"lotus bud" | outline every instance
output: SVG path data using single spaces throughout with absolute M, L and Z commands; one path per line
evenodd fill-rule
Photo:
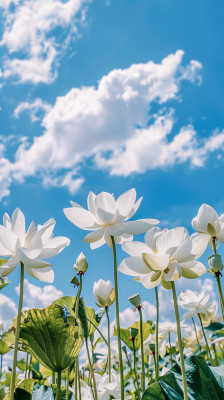
M 214 273 L 218 271 L 221 271 L 223 268 L 222 260 L 221 255 L 217 254 L 214 254 L 208 257 L 208 262 L 212 272 Z
M 155 344 L 151 343 L 150 345 L 149 343 L 149 348 L 151 351 L 151 352 L 155 353 Z
M 141 299 L 139 294 L 135 294 L 135 295 L 130 296 L 128 299 L 133 306 L 135 307 L 139 307 L 141 304 Z
M 213 237 L 217 236 L 216 235 L 216 231 L 214 226 L 210 223 L 208 223 L 207 226 L 207 232 Z
M 131 328 L 130 329 L 130 334 L 132 339 L 135 339 L 138 333 L 138 329 L 133 327 Z
M 83 253 L 82 251 L 76 261 L 76 265 L 75 263 L 74 266 L 75 270 L 79 273 L 84 273 L 86 272 L 88 268 L 88 264 L 86 259 Z
M 94 283 L 93 289 L 93 293 L 94 295 L 97 300 L 97 306 L 102 308 L 106 308 L 112 305 L 115 299 L 115 291 L 113 286 L 111 282 L 109 281 L 105 281 L 101 279 L 100 280 Z

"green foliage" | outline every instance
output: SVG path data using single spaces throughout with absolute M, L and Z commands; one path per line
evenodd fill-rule
M 3 340 L 0 339 L 0 355 L 3 355 L 9 352 L 10 350 L 10 348 L 9 348 L 7 343 Z
M 135 323 L 131 325 L 128 329 L 121 329 L 121 334 L 120 332 L 121 339 L 127 346 L 129 349 L 133 351 L 133 343 L 130 339 L 130 329 L 133 328 L 137 329 L 138 331 L 137 335 L 135 338 L 135 348 L 137 351 L 140 347 L 140 322 L 135 322 Z M 145 341 L 148 337 L 151 332 L 152 332 L 152 327 L 149 325 L 151 324 L 145 323 L 143 321 L 143 341 Z M 115 326 L 114 329 L 114 336 L 117 336 L 117 331 Z
M 49 386 L 37 384 L 34 379 L 26 379 L 21 382 L 17 387 L 14 394 L 14 400 L 54 400 L 56 396 L 56 385 Z M 61 392 L 59 398 L 59 400 L 66 400 L 66 390 L 65 388 L 61 388 Z M 71 400 L 73 395 L 71 391 L 69 391 L 68 400 Z
M 70 325 L 64 321 L 64 317 L 62 314 L 61 307 L 53 303 L 53 304 L 46 308 L 42 309 L 33 309 L 28 311 L 26 319 L 21 325 L 20 334 L 20 339 L 29 349 L 30 354 L 33 356 L 47 368 L 56 372 L 64 370 L 68 368 L 74 362 L 74 358 L 78 355 L 82 344 L 82 339 L 79 327 L 78 326 Z
M 187 380 L 188 394 L 189 400 L 222 400 L 224 397 L 224 366 L 218 367 L 209 367 L 203 357 L 192 356 L 185 360 L 185 364 Z M 154 383 L 148 387 L 143 395 L 142 400 L 183 400 L 182 384 L 181 371 L 180 367 L 177 363 L 169 372 L 160 378 L 158 383 Z
M 6 277 L 5 279 L 1 277 L 0 278 L 0 290 L 1 290 L 7 285 L 10 283 L 8 279 Z M 0 265 L 2 265 L 1 262 L 1 258 L 0 261 Z

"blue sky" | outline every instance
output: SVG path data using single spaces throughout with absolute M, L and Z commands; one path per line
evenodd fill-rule
M 83 293 L 88 305 L 95 305 L 92 291 L 93 281 L 101 278 L 113 280 L 111 249 L 104 246 L 94 252 L 82 240 L 85 233 L 72 225 L 65 217 L 62 210 L 73 200 L 85 207 L 89 190 L 96 192 L 107 191 L 118 195 L 132 187 L 136 188 L 138 197 L 144 197 L 136 218 L 159 218 L 162 226 L 171 227 L 184 224 L 192 233 L 191 222 L 201 204 L 205 202 L 215 207 L 219 213 L 224 213 L 223 186 L 224 114 L 223 107 L 224 78 L 223 73 L 223 2 L 179 0 L 110 0 L 87 1 L 81 0 L 54 1 L 32 0 L 0 0 L 1 19 L 0 74 L 1 95 L 0 106 L 0 213 L 11 212 L 19 206 L 27 218 L 27 227 L 31 220 L 41 224 L 51 217 L 57 220 L 55 235 L 69 236 L 72 244 L 53 260 L 55 275 L 54 287 L 68 295 L 76 294 L 69 282 L 74 273 L 73 264 L 82 250 L 89 261 Z M 154 293 L 141 287 L 129 277 L 119 274 L 121 310 L 129 306 L 127 297 L 140 290 L 143 300 L 154 301 Z M 2 293 L 17 303 L 15 288 L 18 284 L 19 270 L 10 275 L 11 284 Z M 29 278 L 29 282 L 42 288 L 46 285 Z M 118 257 L 120 262 L 125 255 L 119 248 Z M 205 264 L 208 251 L 203 258 Z

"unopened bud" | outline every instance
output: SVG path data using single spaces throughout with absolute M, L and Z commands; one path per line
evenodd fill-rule
M 88 268 L 88 264 L 86 259 L 83 253 L 81 252 L 79 256 L 76 261 L 76 265 L 75 263 L 74 266 L 75 270 L 79 273 L 81 272 L 84 273 L 86 272 Z
M 132 339 L 136 338 L 136 337 L 138 333 L 138 329 L 133 327 L 131 328 L 130 329 L 130 335 Z
M 139 307 L 141 304 L 141 299 L 139 294 L 135 294 L 135 295 L 130 296 L 128 299 L 133 306 L 135 307 Z
M 217 254 L 214 254 L 208 257 L 208 262 L 212 272 L 214 273 L 218 271 L 221 271 L 223 268 L 222 259 L 221 255 Z

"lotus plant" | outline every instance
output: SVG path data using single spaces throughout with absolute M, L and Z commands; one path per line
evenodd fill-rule
M 56 222 L 52 218 L 42 225 L 36 226 L 33 221 L 26 232 L 25 225 L 25 216 L 18 207 L 14 212 L 11 219 L 6 212 L 3 217 L 3 225 L 0 225 L 0 256 L 9 258 L 1 267 L 1 274 L 3 277 L 9 274 L 19 265 L 21 270 L 20 281 L 20 290 L 16 332 L 11 383 L 10 392 L 10 400 L 13 400 L 13 394 L 15 386 L 16 368 L 19 335 L 23 298 L 24 271 L 32 277 L 45 282 L 53 282 L 54 278 L 54 273 L 49 262 L 42 260 L 42 258 L 49 258 L 61 252 L 71 241 L 65 237 L 57 237 L 53 238 L 53 232 Z
M 176 291 L 174 281 L 178 279 L 182 276 L 191 279 L 198 277 L 206 272 L 205 266 L 201 263 L 195 260 L 203 250 L 202 245 L 199 238 L 190 237 L 187 230 L 183 227 L 178 227 L 170 230 L 166 229 L 155 238 L 153 238 L 153 244 L 155 240 L 155 249 L 150 247 L 150 236 L 146 237 L 146 243 L 136 242 L 125 242 L 122 247 L 130 256 L 121 262 L 118 270 L 128 275 L 134 276 L 147 288 L 152 288 L 161 284 L 166 289 L 172 289 L 177 326 L 178 339 L 179 345 L 184 391 L 184 400 L 188 399 L 187 392 L 187 388 L 183 353 L 181 337 L 180 321 L 178 308 Z
M 110 324 L 109 311 L 109 307 L 114 303 L 115 297 L 115 291 L 113 286 L 111 282 L 100 279 L 100 280 L 94 283 L 93 289 L 93 293 L 96 299 L 97 299 L 97 303 L 96 304 L 100 307 L 105 308 L 106 313 L 107 317 L 108 331 L 108 368 L 109 382 L 111 382 L 111 355 L 110 334 Z
M 193 229 L 197 232 L 196 237 L 200 237 L 201 243 L 203 243 L 204 251 L 206 250 L 208 243 L 210 243 L 210 245 L 213 250 L 213 254 L 208 259 L 211 271 L 214 275 L 216 279 L 219 296 L 223 319 L 224 323 L 224 301 L 222 288 L 220 276 L 223 268 L 222 260 L 221 255 L 217 254 L 217 248 L 218 242 L 224 243 L 224 213 L 219 217 L 217 213 L 214 208 L 204 203 L 199 209 L 197 216 L 192 220 L 192 225 Z
M 151 228 L 156 225 L 159 221 L 155 219 L 143 219 L 135 221 L 128 221 L 136 212 L 143 198 L 140 198 L 136 203 L 136 189 L 131 189 L 119 196 L 116 201 L 114 195 L 107 192 L 102 192 L 97 195 L 92 192 L 89 193 L 87 201 L 88 211 L 76 203 L 71 202 L 72 207 L 63 209 L 66 217 L 75 225 L 84 230 L 91 231 L 84 239 L 85 242 L 89 243 L 92 249 L 97 248 L 107 243 L 113 249 L 114 271 L 115 302 L 116 316 L 116 321 L 118 340 L 118 345 L 120 368 L 121 396 L 121 400 L 124 400 L 124 384 L 120 331 L 119 313 L 118 290 L 117 266 L 116 243 L 122 244 L 125 241 L 131 241 L 133 238 L 133 234 L 137 234 L 144 233 Z

